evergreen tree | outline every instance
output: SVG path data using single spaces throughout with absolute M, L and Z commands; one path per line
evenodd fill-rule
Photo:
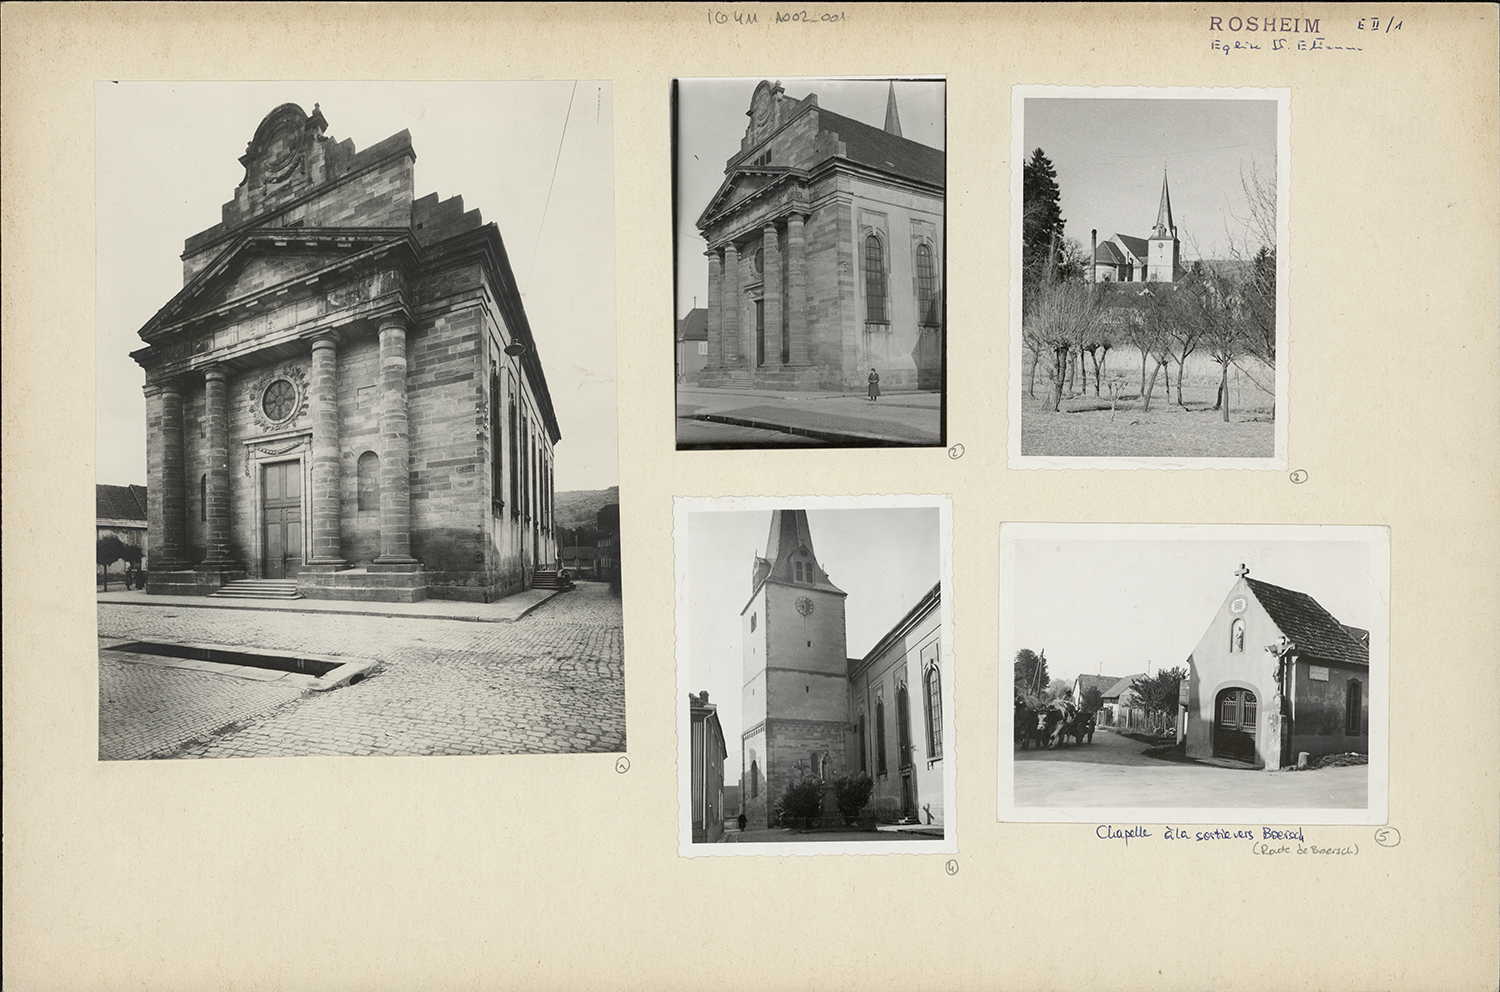
M 1047 273 L 1050 252 L 1062 249 L 1065 222 L 1061 214 L 1059 189 L 1054 166 L 1041 149 L 1037 147 L 1023 168 L 1023 278 L 1027 284 L 1033 285 L 1041 281 Z

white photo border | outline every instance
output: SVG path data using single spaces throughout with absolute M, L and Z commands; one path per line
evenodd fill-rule
M 952 498 L 947 495 L 894 494 L 890 495 L 756 497 L 674 497 L 673 520 L 676 692 L 673 702 L 678 762 L 678 836 L 680 857 L 923 854 L 954 854 L 958 853 L 956 793 L 957 739 L 954 714 L 957 704 L 943 707 L 944 835 L 941 839 L 849 842 L 825 841 L 719 844 L 693 843 L 691 815 L 691 718 L 685 700 L 694 689 L 688 669 L 690 640 L 686 633 L 689 611 L 687 564 L 690 514 L 709 512 L 763 512 L 791 508 L 812 510 L 918 508 L 939 510 L 940 594 L 940 673 L 955 700 L 958 688 L 954 679 L 953 630 Z
M 1017 84 L 1012 89 L 1010 217 L 1010 343 L 1007 393 L 1009 469 L 1211 469 L 1286 470 L 1288 466 L 1288 301 L 1290 242 L 1289 232 L 1290 148 L 1290 88 L 1202 87 L 1065 86 Z M 1278 104 L 1276 181 L 1277 201 L 1277 276 L 1274 454 L 1266 458 L 1158 456 L 1095 456 L 1023 455 L 1021 449 L 1021 393 L 1023 360 L 1022 337 L 1022 184 L 1026 153 L 1024 137 L 1025 101 L 1029 98 L 1071 98 L 1085 99 L 1155 99 L 1274 100 Z
M 1390 586 L 1390 529 L 1384 526 L 1338 525 L 1004 523 L 1000 527 L 999 586 L 997 820 L 1004 822 L 1167 824 L 1223 824 L 1382 825 L 1388 822 L 1389 784 Z M 1369 750 L 1367 803 L 1365 808 L 1092 807 L 1038 807 L 1015 805 L 1013 722 L 1009 718 L 1014 697 L 1005 691 L 1015 652 L 1016 543 L 1040 539 L 1062 541 L 1165 543 L 1191 541 L 1321 542 L 1344 541 L 1368 545 L 1371 606 L 1369 637 Z

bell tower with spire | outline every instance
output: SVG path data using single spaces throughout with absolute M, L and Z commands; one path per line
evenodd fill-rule
M 1157 221 L 1148 242 L 1147 282 L 1176 282 L 1182 271 L 1180 260 L 1180 244 L 1172 215 L 1166 170 L 1164 165 L 1162 190 Z
M 898 137 L 902 137 L 896 98 L 894 91 L 894 80 L 889 83 L 888 100 L 885 119 L 884 131 Z
M 832 583 L 816 557 L 805 510 L 773 510 L 765 555 L 753 558 L 751 595 L 741 614 L 743 655 L 742 797 L 747 820 L 755 827 L 768 826 L 774 805 L 788 786 L 806 776 L 828 780 L 844 771 L 849 699 L 845 620 L 845 592 Z

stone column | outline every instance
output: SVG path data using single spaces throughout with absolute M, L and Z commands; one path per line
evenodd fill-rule
M 230 523 L 229 458 L 227 372 L 222 365 L 211 365 L 204 372 L 205 406 L 204 416 L 207 442 L 205 501 L 206 533 L 206 557 L 200 566 L 209 570 L 221 570 L 233 565 L 230 554 Z
M 707 253 L 709 261 L 707 296 L 707 357 L 706 368 L 715 369 L 723 364 L 721 333 L 722 325 L 722 258 L 719 250 L 712 250 Z
M 764 225 L 762 250 L 763 256 L 763 310 L 764 330 L 767 342 L 767 365 L 783 365 L 782 348 L 781 261 L 777 228 L 774 221 Z
M 721 336 L 724 364 L 739 367 L 742 363 L 741 300 L 742 296 L 740 268 L 737 246 L 731 242 L 725 246 L 721 300 L 722 319 L 721 324 Z
M 750 250 L 749 257 L 740 265 L 740 279 L 735 288 L 735 299 L 740 318 L 741 341 L 740 345 L 744 366 L 752 372 L 757 367 L 756 330 L 753 307 L 748 306 L 747 289 L 756 279 L 754 264 L 754 241 L 746 246 Z
M 182 400 L 180 388 L 175 382 L 165 382 L 147 389 L 148 403 L 156 406 L 158 414 L 156 437 L 148 437 L 148 444 L 158 449 L 153 472 L 148 475 L 148 503 L 154 504 L 157 527 L 148 535 L 151 572 L 180 570 L 187 567 L 184 559 L 186 539 L 185 509 L 186 505 Z
M 410 456 L 408 431 L 406 329 L 404 318 L 384 318 L 379 325 L 379 441 L 381 466 L 380 513 L 381 535 L 381 555 L 373 562 L 373 567 L 400 570 L 414 569 L 418 564 L 410 554 Z
M 790 363 L 796 367 L 811 364 L 811 352 L 807 322 L 805 237 L 803 215 L 794 212 L 788 219 L 788 312 L 786 316 L 791 344 Z
M 309 397 L 309 407 L 313 430 L 311 442 L 311 490 L 310 497 L 312 544 L 308 565 L 320 570 L 333 570 L 348 567 L 341 554 L 341 512 L 342 508 L 340 430 L 338 407 L 337 339 L 333 334 L 322 334 L 313 340 Z

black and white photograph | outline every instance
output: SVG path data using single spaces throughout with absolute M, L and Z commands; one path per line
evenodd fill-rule
M 100 759 L 333 755 L 426 755 L 624 751 L 625 730 L 615 371 L 612 126 L 609 82 L 494 83 L 100 83 L 95 87 L 97 190 L 97 542 Z
M 739 498 L 678 498 L 675 502 L 679 850 L 682 855 L 931 853 L 956 851 L 951 641 L 951 504 L 945 496 Z
M 1001 528 L 1001 820 L 1120 820 L 1216 822 L 1384 823 L 1386 817 L 1389 534 L 1382 526 L 1003 524 Z M 1003 693 L 1004 673 L 1013 675 L 1013 694 Z
M 679 79 L 672 80 L 676 435 L 677 449 L 942 446 L 945 442 L 945 292 L 946 84 L 941 78 Z
M 1100 88 L 1019 86 L 1013 92 L 1011 364 L 1009 389 L 1010 467 L 1167 468 L 1286 468 L 1287 307 L 1288 90 Z

